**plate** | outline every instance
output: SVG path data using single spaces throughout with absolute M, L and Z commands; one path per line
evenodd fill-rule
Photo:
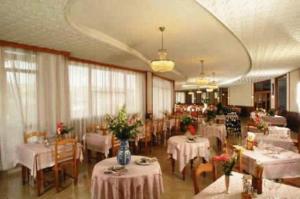
M 137 160 L 134 162 L 138 165 L 145 166 L 147 166 L 151 164 L 155 161 L 157 161 L 153 158 L 141 158 Z

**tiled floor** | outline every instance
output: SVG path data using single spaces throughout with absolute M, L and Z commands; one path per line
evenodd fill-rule
M 155 146 L 149 156 L 153 156 L 157 157 L 160 163 L 162 169 L 165 191 L 162 195 L 161 199 L 187 199 L 192 198 L 193 194 L 193 186 L 190 169 L 187 169 L 186 179 L 187 180 L 183 181 L 178 171 L 174 176 L 171 172 L 171 166 L 170 162 L 166 153 L 166 146 Z M 27 184 L 23 186 L 21 180 L 21 174 L 20 169 L 13 169 L 6 172 L 0 172 L 0 199 L 21 199 L 37 198 L 35 190 L 33 187 Z M 95 160 L 92 164 L 88 164 L 87 162 L 83 162 L 80 171 L 79 182 L 77 186 L 73 186 L 73 184 L 71 184 L 61 192 L 57 193 L 54 188 L 50 189 L 41 196 L 39 198 L 44 199 L 48 198 L 61 199 L 69 199 L 74 198 L 83 199 L 87 198 L 88 199 L 91 197 L 90 190 L 90 179 L 93 166 L 96 162 Z M 200 183 L 201 189 L 205 187 L 212 182 L 212 177 L 208 174 L 205 178 L 201 176 Z M 213 145 L 211 153 L 215 153 L 215 140 L 211 139 Z M 236 139 L 230 138 L 230 143 L 236 143 L 240 141 Z M 292 181 L 293 184 L 300 185 L 299 179 L 298 181 Z

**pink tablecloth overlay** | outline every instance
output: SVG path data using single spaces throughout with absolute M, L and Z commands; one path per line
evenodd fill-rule
M 252 174 L 255 174 L 255 169 L 257 164 L 263 165 L 264 169 L 263 176 L 268 179 L 287 178 L 291 178 L 300 177 L 300 154 L 295 152 L 286 150 L 282 148 L 269 145 L 267 148 L 265 145 L 264 149 L 257 148 L 253 151 L 247 150 L 243 151 L 242 156 L 242 169 Z
M 224 143 L 226 139 L 227 134 L 225 125 L 223 124 L 211 124 L 213 125 L 205 124 L 199 124 L 198 127 L 198 134 L 199 134 L 204 137 L 215 137 L 219 138 L 222 143 Z
M 285 117 L 281 116 L 280 116 L 274 115 L 276 116 L 265 116 L 264 115 L 263 120 L 269 123 L 269 125 L 272 125 L 277 126 L 275 125 L 281 126 L 285 126 L 287 125 L 287 121 Z
M 103 135 L 96 133 L 87 133 L 83 138 L 85 148 L 89 150 L 98 152 L 102 153 L 107 157 L 109 153 L 109 150 L 112 146 L 112 136 L 111 134 Z
M 108 168 L 112 166 L 117 165 L 117 161 L 115 157 L 103 160 L 95 165 L 93 171 L 92 176 L 91 191 L 93 199 L 156 199 L 160 198 L 161 193 L 164 191 L 162 175 L 161 169 L 159 163 L 155 162 L 150 165 L 146 166 L 140 166 L 135 164 L 134 161 L 142 157 L 143 156 L 132 156 L 130 164 L 125 166 L 128 172 L 123 175 L 119 176 L 114 175 L 110 174 L 104 174 L 104 171 Z
M 231 174 L 233 174 L 230 178 L 230 184 L 229 189 L 230 193 L 228 194 L 225 193 L 225 179 L 224 175 L 204 189 L 201 192 L 194 196 L 194 199 L 226 199 L 241 199 L 241 193 L 243 190 L 243 184 L 242 180 L 243 174 L 242 174 L 234 172 Z M 299 188 L 283 184 L 281 184 L 279 188 L 276 191 L 276 196 L 280 198 L 293 199 L 297 198 L 300 194 L 300 190 Z M 265 199 L 270 197 L 272 193 L 271 193 L 269 189 L 265 187 L 263 187 L 263 193 L 258 195 L 257 194 L 257 199 Z M 265 182 L 270 188 L 271 184 L 274 184 L 275 182 L 268 180 Z
M 210 144 L 208 139 L 199 137 L 197 138 L 197 142 L 193 143 L 188 143 L 187 141 L 187 137 L 185 136 L 173 136 L 168 139 L 168 143 L 167 152 L 169 154 L 171 154 L 173 159 L 178 161 L 179 163 L 179 169 L 181 172 L 190 161 L 191 160 L 197 157 L 203 157 L 208 161 L 210 156 L 210 152 L 209 150 Z
M 55 163 L 53 154 L 54 152 L 54 145 L 51 145 L 47 147 L 43 144 L 31 143 L 27 143 L 29 144 L 22 144 L 18 146 L 16 151 L 17 153 L 17 160 L 16 164 L 20 164 L 30 169 L 31 173 L 31 175 L 35 177 L 38 170 L 54 166 Z M 77 155 L 78 159 L 83 160 L 82 148 L 81 144 L 77 144 L 78 149 L 77 151 Z

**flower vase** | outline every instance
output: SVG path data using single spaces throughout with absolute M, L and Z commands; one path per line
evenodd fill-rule
M 129 144 L 128 140 L 121 140 L 120 143 L 120 147 L 117 154 L 117 160 L 118 164 L 123 165 L 123 166 L 129 164 L 131 159 L 131 153 L 129 149 Z
M 231 193 L 229 191 L 230 177 L 229 175 L 225 175 L 225 189 L 226 187 L 225 193 L 227 194 Z

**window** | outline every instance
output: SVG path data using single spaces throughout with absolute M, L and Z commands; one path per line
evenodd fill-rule
M 124 105 L 126 106 L 128 113 L 139 113 L 144 116 L 144 91 L 145 79 L 144 74 L 124 70 L 120 70 L 111 68 L 77 62 L 71 62 L 69 66 L 69 74 L 71 109 L 71 119 L 86 118 L 100 118 L 106 114 L 116 114 L 120 108 Z
M 276 78 L 276 107 L 277 109 L 282 111 L 283 110 L 287 110 L 287 79 L 285 74 L 284 76 L 283 76 Z
M 161 78 L 157 77 L 153 77 L 153 111 L 154 117 L 160 118 L 163 117 L 163 113 L 166 112 L 172 113 L 173 103 L 173 84 L 171 81 L 165 80 Z
M 176 92 L 176 103 L 180 103 L 184 104 L 185 102 L 185 93 L 183 92 Z

